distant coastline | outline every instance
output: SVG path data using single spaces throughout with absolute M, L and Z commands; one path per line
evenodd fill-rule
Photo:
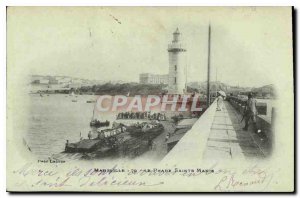
M 150 95 L 157 95 L 166 94 L 168 85 L 163 83 L 159 84 L 147 83 L 130 82 L 116 81 L 102 81 L 83 79 L 75 78 L 67 76 L 52 76 L 32 75 L 29 83 L 30 87 L 30 93 L 65 94 L 69 94 L 73 92 L 80 95 Z M 211 93 L 214 97 L 216 90 L 222 90 L 228 94 L 239 95 L 247 95 L 247 92 L 252 92 L 259 98 L 276 99 L 276 93 L 275 88 L 272 84 L 259 87 L 248 87 L 232 86 L 219 81 L 212 81 L 210 84 Z M 206 82 L 187 82 L 187 93 L 198 93 L 202 95 L 206 95 L 206 90 L 207 86 Z

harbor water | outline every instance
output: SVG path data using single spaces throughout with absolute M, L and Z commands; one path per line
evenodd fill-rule
M 81 136 L 86 139 L 89 131 L 96 131 L 90 127 L 90 122 L 93 115 L 93 110 L 95 103 L 87 103 L 88 100 L 95 100 L 97 96 L 89 95 L 81 95 L 73 96 L 65 94 L 50 94 L 41 96 L 37 94 L 32 94 L 30 102 L 30 111 L 31 111 L 29 119 L 30 126 L 29 126 L 27 135 L 25 139 L 32 152 L 39 158 L 47 158 L 53 155 L 64 151 L 66 140 L 73 142 L 79 141 Z M 102 121 L 108 120 L 110 121 L 114 121 L 116 117 L 116 113 L 110 112 L 106 112 L 96 117 Z

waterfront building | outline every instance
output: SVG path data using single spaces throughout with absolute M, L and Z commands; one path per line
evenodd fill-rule
M 141 75 L 140 73 L 139 79 L 139 83 L 144 84 L 168 84 L 168 77 L 167 73 L 166 75 L 153 74 L 149 73 L 142 73 Z

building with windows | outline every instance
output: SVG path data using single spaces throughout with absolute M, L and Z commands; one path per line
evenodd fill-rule
M 149 73 L 143 73 L 141 74 L 140 74 L 139 78 L 139 82 L 142 84 L 168 84 L 168 77 L 167 73 L 166 75 L 153 74 Z

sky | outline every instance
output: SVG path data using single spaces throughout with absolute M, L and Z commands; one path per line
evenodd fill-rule
M 282 67 L 289 66 L 292 56 L 291 12 L 289 8 L 272 7 L 266 8 L 252 7 L 246 8 L 230 7 L 224 8 L 208 7 L 204 8 L 196 7 L 150 7 L 146 8 L 132 7 L 123 8 L 117 7 L 16 7 L 8 8 L 7 21 L 7 61 L 9 70 L 16 71 L 16 75 L 34 74 L 47 75 L 63 75 L 103 81 L 119 81 L 138 82 L 140 73 L 168 74 L 168 58 L 167 45 L 172 41 L 172 34 L 178 26 L 182 35 L 183 41 L 187 48 L 188 82 L 197 81 L 205 81 L 207 77 L 208 27 L 211 24 L 211 79 L 220 81 L 232 85 L 257 87 L 274 83 L 281 75 Z

